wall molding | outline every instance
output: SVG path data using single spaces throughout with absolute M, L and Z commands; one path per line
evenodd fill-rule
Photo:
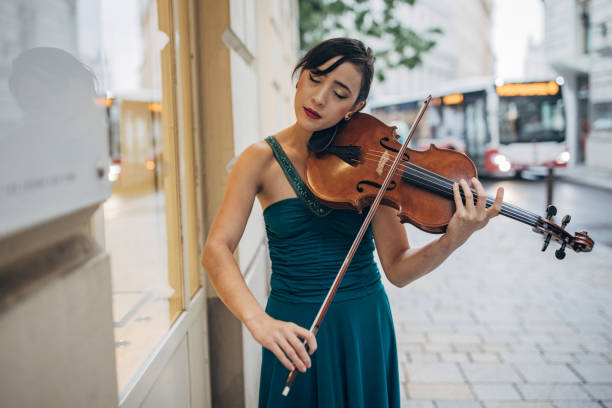
M 255 56 L 249 51 L 247 46 L 241 40 L 235 32 L 231 28 L 227 28 L 223 33 L 221 38 L 227 47 L 236 52 L 244 61 L 247 65 L 253 67 L 255 59 Z

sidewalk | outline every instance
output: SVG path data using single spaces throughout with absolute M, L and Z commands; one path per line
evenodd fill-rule
M 470 237 L 470 243 L 460 248 L 445 262 L 433 272 L 400 289 L 387 284 L 397 335 L 403 408 L 612 408 L 612 309 L 611 248 L 603 246 L 588 254 L 570 253 L 563 262 L 556 260 L 551 252 L 540 252 L 541 236 L 526 233 L 524 226 L 507 219 L 501 219 Z M 412 245 L 418 247 L 436 238 L 407 226 Z
M 567 168 L 555 168 L 554 173 L 555 177 L 559 180 L 572 183 L 585 185 L 610 191 L 612 191 L 612 171 L 588 167 L 582 164 L 581 165 L 577 165 Z

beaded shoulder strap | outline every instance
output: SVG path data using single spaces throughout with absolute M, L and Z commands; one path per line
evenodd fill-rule
M 308 188 L 274 136 L 268 136 L 265 140 L 271 147 L 275 157 L 286 176 L 297 196 L 302 199 L 309 209 L 318 216 L 325 216 L 334 210 L 321 204 Z

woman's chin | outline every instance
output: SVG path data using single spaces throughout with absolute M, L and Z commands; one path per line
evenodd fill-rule
M 314 133 L 314 132 L 329 128 L 330 127 L 334 125 L 334 123 L 330 124 L 326 122 L 322 122 L 316 123 L 321 120 L 314 121 L 316 120 L 298 120 L 297 125 L 304 130 L 310 132 Z

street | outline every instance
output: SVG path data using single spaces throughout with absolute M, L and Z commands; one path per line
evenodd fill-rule
M 592 407 L 612 407 L 612 225 L 604 216 L 612 200 L 611 192 L 560 182 L 556 182 L 552 203 L 558 207 L 557 223 L 567 213 L 573 217 L 566 230 L 571 233 L 586 230 L 596 243 L 591 253 L 578 253 L 568 250 L 565 260 L 558 261 L 553 254 L 560 245 L 551 242 L 547 252 L 540 252 L 542 237 L 523 224 L 502 216 L 494 219 L 447 259 L 439 268 L 402 289 L 386 284 L 396 327 L 404 407 L 450 408 L 535 407 L 547 408 Z M 505 201 L 540 215 L 545 213 L 546 181 L 502 180 L 484 182 L 488 195 L 493 196 L 497 185 L 505 187 Z M 418 247 L 438 237 L 406 225 L 411 246 Z

